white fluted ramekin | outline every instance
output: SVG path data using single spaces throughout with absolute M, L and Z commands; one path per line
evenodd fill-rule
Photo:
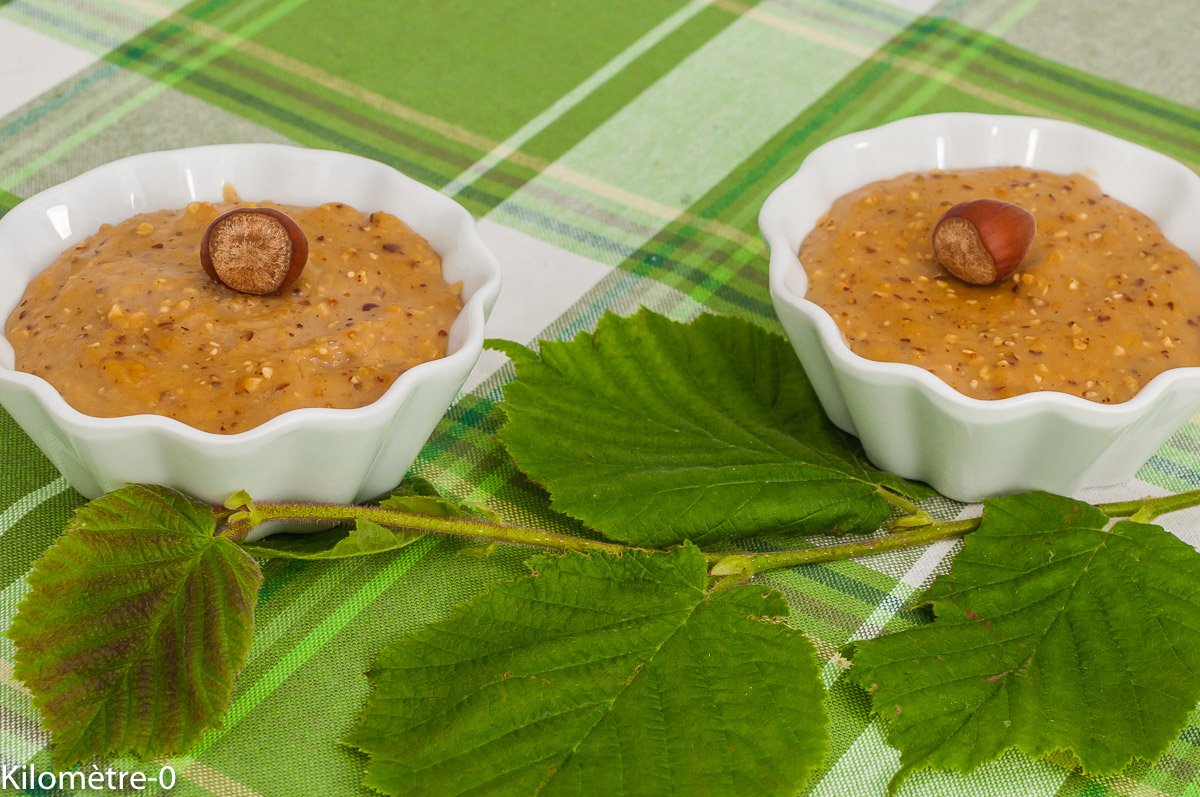
M 244 488 L 256 499 L 356 502 L 386 492 L 400 481 L 454 398 L 482 351 L 484 325 L 500 289 L 500 266 L 477 234 L 473 217 L 457 203 L 382 163 L 345 153 L 263 144 L 201 147 L 143 154 L 111 162 L 27 199 L 0 219 L 0 321 L 5 320 L 19 301 L 28 282 L 64 250 L 96 231 L 101 223 L 117 223 L 136 213 L 182 207 L 193 200 L 221 201 L 223 184 L 230 183 L 244 199 L 303 205 L 343 202 L 365 212 L 382 210 L 394 214 L 427 239 L 441 256 L 447 282 L 463 281 L 464 308 L 449 330 L 447 357 L 410 368 L 375 403 L 356 409 L 305 408 L 287 412 L 249 431 L 228 435 L 204 432 L 167 417 L 148 414 L 113 418 L 89 417 L 72 408 L 50 384 L 39 377 L 14 370 L 14 352 L 8 341 L 0 336 L 0 403 L 79 492 L 89 498 L 131 482 L 161 483 L 215 503 Z
M 767 198 L 758 221 L 770 251 L 770 287 L 775 309 L 829 417 L 838 426 L 860 438 L 870 459 L 884 470 L 926 482 L 948 497 L 970 501 L 1031 488 L 1070 494 L 1083 488 L 1125 482 L 1200 405 L 1200 367 L 1175 368 L 1157 376 L 1129 401 L 1108 406 L 1058 392 L 1036 392 L 999 400 L 971 399 L 919 366 L 872 361 L 851 352 L 830 314 L 805 298 L 808 280 L 797 255 L 802 240 L 836 198 L 873 181 L 915 171 L 1017 165 L 1061 173 L 1081 173 L 1097 181 L 1105 192 L 1151 217 L 1170 241 L 1200 261 L 1200 177 L 1171 158 L 1124 140 L 1072 123 L 1027 117 L 950 113 L 909 118 L 833 140 L 812 151 L 796 172 Z

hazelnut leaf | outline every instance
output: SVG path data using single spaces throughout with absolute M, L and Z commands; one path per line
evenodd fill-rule
M 254 505 L 250 496 L 245 490 L 240 490 L 230 495 L 223 504 L 225 508 L 232 510 L 250 509 Z
M 828 421 L 793 350 L 785 339 L 738 318 L 705 315 L 686 325 L 644 310 L 627 319 L 606 313 L 593 334 L 580 334 L 571 342 L 542 341 L 539 354 L 508 341 L 488 341 L 513 359 L 518 379 L 504 387 L 506 421 L 499 436 L 520 469 L 548 490 L 555 509 L 580 520 L 614 540 L 645 547 L 664 547 L 689 540 L 706 546 L 730 538 L 779 533 L 864 533 L 876 530 L 891 510 L 877 488 L 881 486 L 914 500 L 933 494 L 927 488 L 871 467 L 856 439 Z
M 229 540 L 215 536 L 215 510 L 164 487 L 131 485 L 109 493 L 79 508 L 62 535 L 34 565 L 28 577 L 29 589 L 7 633 L 16 646 L 14 674 L 29 690 L 53 741 L 55 767 L 64 770 L 97 756 L 132 754 L 143 760 L 185 753 L 206 729 L 218 726 L 229 701 L 234 677 L 247 661 L 261 575 L 258 565 Z
M 890 722 L 889 742 L 901 750 L 902 768 L 890 784 L 893 793 L 912 770 L 934 768 L 968 772 L 1012 747 L 1034 757 L 1067 750 L 1089 776 L 1119 772 L 1135 758 L 1153 760 L 1177 737 L 1200 696 L 1200 553 L 1158 526 L 1129 521 L 1114 523 L 1096 507 L 1045 492 L 985 500 L 983 521 L 954 559 L 951 573 L 937 580 L 924 596 L 937 618 L 933 623 L 854 645 L 848 652 L 854 662 L 848 678 L 871 692 L 872 708 Z
M 365 519 L 357 519 L 353 526 L 341 524 L 331 529 L 310 533 L 278 533 L 253 543 L 242 543 L 241 548 L 252 556 L 262 558 L 313 560 L 339 559 L 370 555 L 397 550 L 413 543 L 423 537 L 423 533 L 386 527 Z
M 708 593 L 705 558 L 690 544 L 673 552 L 542 556 L 529 561 L 536 576 L 504 582 L 451 611 L 449 617 L 386 646 L 371 668 L 371 697 L 346 743 L 370 755 L 364 785 L 390 795 L 472 794 L 553 795 L 607 794 L 681 796 L 795 795 L 825 756 L 827 717 L 814 647 L 802 633 L 771 619 L 787 615 L 784 598 L 757 585 Z

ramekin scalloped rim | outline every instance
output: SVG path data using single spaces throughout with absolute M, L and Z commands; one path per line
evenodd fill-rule
M 75 409 L 43 378 L 14 370 L 12 345 L 0 335 L 0 402 L 80 494 L 90 498 L 132 481 L 165 484 L 214 503 L 241 489 L 262 500 L 359 501 L 384 492 L 399 482 L 459 390 L 482 352 L 485 323 L 500 290 L 500 266 L 477 233 L 474 218 L 456 202 L 380 162 L 345 153 L 271 144 L 212 145 L 134 155 L 96 168 L 24 200 L 0 220 L 0 319 L 7 319 L 31 279 L 68 247 L 96 231 L 101 223 L 116 223 L 136 213 L 186 205 L 189 201 L 220 201 L 227 182 L 244 198 L 310 206 L 339 200 L 366 212 L 380 210 L 393 213 L 426 238 L 442 258 L 447 281 L 463 281 L 464 307 L 449 330 L 447 356 L 404 371 L 378 401 L 355 409 L 304 408 L 286 412 L 248 431 L 227 435 L 205 432 L 165 416 L 147 414 L 108 418 L 88 416 Z
M 918 365 L 872 361 L 851 352 L 830 314 L 806 298 L 807 277 L 797 255 L 802 240 L 836 198 L 867 183 L 912 171 L 1018 165 L 1061 173 L 1085 173 L 1109 194 L 1150 216 L 1172 242 L 1200 261 L 1200 177 L 1173 159 L 1122 139 L 1069 122 L 1029 117 L 949 113 L 912 117 L 835 139 L 810 152 L 797 171 L 766 198 L 758 222 L 770 250 L 770 289 L 775 309 L 830 418 L 841 428 L 858 436 L 875 464 L 900 475 L 925 481 L 949 497 L 968 501 L 1028 489 L 1044 489 L 1062 493 L 1126 481 L 1200 405 L 1200 367 L 1173 368 L 1155 377 L 1131 400 L 1118 404 L 1100 404 L 1069 394 L 1045 391 L 996 400 L 969 398 Z

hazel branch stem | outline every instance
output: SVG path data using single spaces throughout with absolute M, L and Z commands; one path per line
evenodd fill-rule
M 255 526 L 267 521 L 314 522 L 350 522 L 368 520 L 382 525 L 438 534 L 582 553 L 599 552 L 619 555 L 632 550 L 654 552 L 649 549 L 555 533 L 490 521 L 455 517 L 437 517 L 375 507 L 297 503 L 253 504 L 249 512 L 240 512 L 219 531 L 219 535 L 241 543 Z M 756 574 L 775 569 L 868 556 L 965 536 L 979 528 L 982 517 L 929 524 L 862 541 L 788 551 L 759 553 L 732 551 L 703 553 L 707 563 L 719 580 L 713 588 L 723 590 Z M 1129 501 L 1097 504 L 1098 509 L 1113 518 L 1130 517 L 1145 522 L 1165 513 L 1200 506 L 1200 489 L 1173 495 Z M 914 514 L 922 512 L 915 505 L 889 491 L 880 490 L 890 502 Z
M 744 558 L 742 574 L 747 577 L 769 570 L 799 565 L 843 560 L 925 545 L 942 540 L 960 537 L 976 530 L 980 526 L 981 518 L 931 524 L 910 530 L 893 533 L 886 536 L 857 542 L 789 551 L 742 554 Z
M 1163 514 L 1197 506 L 1200 506 L 1200 489 L 1154 498 L 1146 498 L 1129 501 L 1098 504 L 1095 506 L 1111 518 L 1131 517 L 1137 515 L 1139 520 L 1148 521 Z
M 432 516 L 374 507 L 296 503 L 282 503 L 260 504 L 255 503 L 249 517 L 230 523 L 220 534 L 236 542 L 243 541 L 251 529 L 263 522 L 275 520 L 353 522 L 357 520 L 368 520 L 385 526 L 398 527 L 424 532 L 519 544 L 545 548 L 583 552 L 596 551 L 615 554 L 634 549 L 628 546 L 476 519 Z

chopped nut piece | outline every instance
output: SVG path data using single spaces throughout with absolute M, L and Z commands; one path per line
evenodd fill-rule
M 252 393 L 258 390 L 264 381 L 261 377 L 249 376 L 238 380 L 236 384 L 239 389 Z

